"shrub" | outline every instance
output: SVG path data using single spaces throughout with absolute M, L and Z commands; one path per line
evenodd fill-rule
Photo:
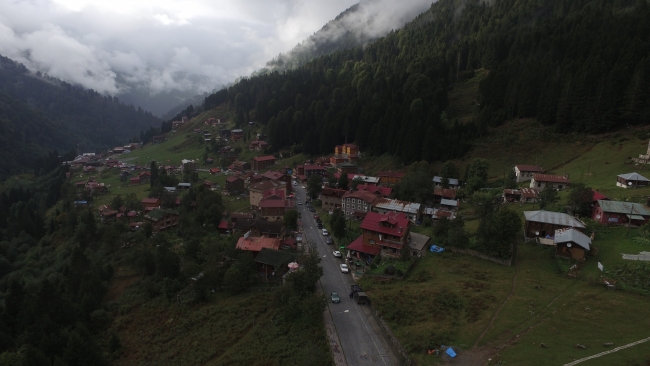
M 394 265 L 391 265 L 387 266 L 384 272 L 385 274 L 390 275 L 394 275 L 396 271 Z

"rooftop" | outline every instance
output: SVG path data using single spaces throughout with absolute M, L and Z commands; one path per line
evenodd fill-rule
M 524 211 L 526 221 L 538 222 L 565 226 L 570 227 L 585 228 L 584 223 L 578 219 L 564 213 L 555 212 L 540 210 L 538 211 Z
M 532 178 L 536 181 L 555 183 L 561 183 L 568 184 L 570 183 L 568 177 L 564 176 L 557 175 L 543 174 L 534 174 Z
M 269 156 L 265 156 L 257 157 L 253 158 L 253 160 L 258 162 L 263 161 L 268 161 L 275 160 L 275 157 L 271 155 L 267 155 Z
M 393 211 L 404 212 L 414 214 L 419 212 L 421 207 L 421 203 L 415 203 L 393 199 L 379 198 L 374 204 L 374 206 L 383 209 Z
M 626 180 L 640 181 L 644 181 L 646 182 L 650 181 L 650 180 L 639 174 L 635 172 L 631 173 L 618 175 L 618 177 L 622 178 Z
M 235 248 L 247 251 L 260 251 L 264 248 L 273 249 L 278 250 L 280 245 L 280 240 L 276 238 L 256 237 L 247 237 L 249 238 L 240 237 Z
M 381 214 L 373 212 L 368 212 L 360 226 L 362 229 L 385 234 L 401 237 L 405 232 L 410 222 L 406 214 L 401 212 L 397 213 L 393 213 Z
M 591 240 L 588 236 L 577 230 L 573 228 L 566 229 L 560 229 L 555 231 L 554 242 L 555 244 L 564 243 L 574 243 L 582 247 L 587 250 L 590 250 Z
M 455 186 L 459 186 L 459 180 L 455 178 L 448 178 L 449 182 L 449 185 Z M 441 184 L 442 182 L 442 177 L 438 176 L 434 176 L 433 181 L 434 183 Z
M 342 199 L 345 199 L 349 197 L 352 198 L 357 198 L 369 203 L 370 203 L 374 202 L 377 198 L 377 196 L 367 191 L 357 191 L 353 192 L 346 192 L 342 197 Z
M 608 212 L 625 214 L 634 215 L 646 216 L 650 216 L 650 209 L 649 207 L 639 203 L 617 201 L 605 200 L 598 200 L 598 205 L 602 208 L 603 212 Z
M 519 171 L 526 172 L 537 172 L 541 173 L 544 171 L 542 167 L 541 166 L 533 165 L 515 165 L 515 166 Z

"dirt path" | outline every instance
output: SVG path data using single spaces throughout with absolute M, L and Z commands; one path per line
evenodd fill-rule
M 510 292 L 494 314 L 489 323 L 484 330 L 477 339 L 471 348 L 476 348 L 482 339 L 491 328 L 494 322 L 502 309 L 507 302 L 514 293 L 516 286 L 516 281 L 518 274 L 518 266 L 517 264 L 518 260 L 516 256 L 514 261 L 515 267 L 515 276 L 514 274 L 511 290 Z

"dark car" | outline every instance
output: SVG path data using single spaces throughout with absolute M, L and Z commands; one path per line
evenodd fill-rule
M 363 292 L 362 288 L 358 285 L 354 284 L 352 285 L 351 286 L 351 291 L 354 292 Z
M 332 304 L 333 303 L 338 303 L 340 302 L 340 298 L 337 292 L 331 292 L 330 296 Z
M 310 206 L 309 209 L 310 212 L 315 212 L 314 208 Z
M 322 223 L 318 223 L 317 225 L 318 229 L 322 229 L 323 227 Z
M 326 244 L 331 245 L 333 244 L 333 240 L 330 238 L 332 237 L 328 237 L 326 240 Z
M 316 221 L 318 223 L 322 223 L 322 220 L 319 218 L 317 218 Z

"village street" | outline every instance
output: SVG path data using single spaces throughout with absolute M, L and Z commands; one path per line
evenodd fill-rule
M 304 204 L 296 206 L 301 216 L 305 239 L 316 243 L 318 251 L 322 259 L 321 264 L 324 274 L 321 280 L 323 291 L 328 300 L 328 304 L 345 356 L 348 365 L 400 365 L 399 359 L 383 335 L 379 326 L 370 313 L 369 305 L 359 305 L 349 297 L 350 285 L 354 283 L 350 274 L 342 273 L 339 266 L 343 262 L 331 253 L 338 248 L 338 242 L 334 245 L 328 245 L 311 212 L 310 212 Z M 299 186 L 296 189 L 296 198 L 305 203 L 306 190 Z M 337 292 L 341 300 L 339 304 L 334 304 L 329 301 L 331 291 Z

